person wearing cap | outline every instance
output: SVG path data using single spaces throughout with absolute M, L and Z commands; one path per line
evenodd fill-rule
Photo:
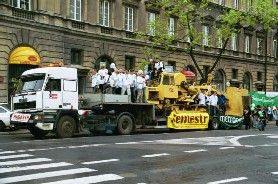
M 126 71 L 122 74 L 122 82 L 121 95 L 124 95 L 125 93 L 130 96 L 131 94 L 131 89 L 130 91 L 131 83 L 131 79 L 129 78 L 130 76 L 128 74 L 128 70 L 124 70 Z
M 117 78 L 118 70 L 117 69 L 113 70 L 115 69 L 111 69 L 112 74 L 111 75 L 109 79 L 109 83 L 111 88 L 111 93 L 114 94 L 115 94 L 116 78 Z

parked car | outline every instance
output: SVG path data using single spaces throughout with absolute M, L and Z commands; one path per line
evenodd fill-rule
M 14 112 L 12 112 L 9 104 L 5 103 L 0 103 L 0 131 L 2 131 L 6 129 L 8 127 L 10 127 L 10 115 Z

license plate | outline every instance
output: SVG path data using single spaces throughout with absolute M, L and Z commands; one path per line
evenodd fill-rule
M 15 113 L 13 114 L 12 115 L 11 120 L 13 121 L 24 122 L 28 122 L 29 118 L 30 120 L 31 115 L 29 114 L 23 114 Z

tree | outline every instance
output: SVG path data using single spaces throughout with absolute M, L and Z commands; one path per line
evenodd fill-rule
M 219 51 L 213 64 L 208 73 L 210 73 L 214 70 L 221 58 L 223 53 L 226 49 L 227 44 L 232 37 L 240 32 L 243 27 L 253 27 L 255 30 L 259 24 L 262 30 L 269 31 L 273 26 L 278 24 L 278 15 L 276 7 L 274 7 L 271 0 L 257 0 L 247 11 L 239 11 L 234 9 L 221 6 L 208 0 L 148 0 L 146 6 L 159 8 L 161 11 L 149 25 L 147 34 L 143 33 L 139 33 L 139 35 L 143 36 L 148 43 L 145 48 L 149 57 L 153 54 L 150 50 L 155 50 L 155 48 L 160 48 L 173 52 L 179 49 L 190 56 L 197 70 L 201 77 L 201 83 L 207 81 L 207 77 L 200 68 L 195 56 L 197 48 L 204 47 L 218 47 Z M 208 32 L 209 28 L 216 30 L 216 34 L 213 38 Z M 174 47 L 173 43 L 179 42 L 179 47 Z M 175 26 L 170 20 L 175 20 Z M 201 26 L 204 30 L 199 30 Z

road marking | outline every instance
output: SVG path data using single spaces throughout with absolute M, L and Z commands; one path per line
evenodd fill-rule
M 66 175 L 82 173 L 94 171 L 94 170 L 87 168 L 79 168 L 77 169 L 63 170 L 47 172 L 34 174 L 26 175 L 11 177 L 4 178 L 0 179 L 0 182 L 1 184 L 12 183 L 26 181 L 38 179 L 47 178 L 59 176 L 63 176 Z
M 202 152 L 209 151 L 204 149 L 200 149 L 198 150 L 193 150 L 185 151 L 183 152 L 190 153 Z
M 234 178 L 223 180 L 212 182 L 206 183 L 209 184 L 219 184 L 232 182 L 245 180 L 249 178 L 244 177 L 240 177 L 238 178 Z
M 102 174 L 104 175 L 92 176 L 79 178 L 64 180 L 54 182 L 44 183 L 42 184 L 73 184 L 80 183 L 85 184 L 98 183 L 108 181 L 113 181 L 122 179 L 124 178 L 118 175 L 112 174 Z
M 277 173 L 278 175 L 278 172 L 272 172 L 272 174 L 276 175 Z
M 40 169 L 51 168 L 67 166 L 74 165 L 69 163 L 63 162 L 59 162 L 61 163 L 53 163 L 47 164 L 35 165 L 22 167 L 18 167 L 4 168 L 0 168 L 0 173 L 16 172 L 18 171 L 33 170 Z
M 171 155 L 167 153 L 163 153 L 161 154 L 156 154 L 148 155 L 144 155 L 141 157 L 148 158 L 155 157 L 166 156 Z
M 222 148 L 218 148 L 222 150 L 231 149 L 236 148 L 234 147 L 220 147 Z
M 0 154 L 9 154 L 16 153 L 16 151 L 2 151 L 4 152 L 0 152 Z
M 41 162 L 47 161 L 51 161 L 53 159 L 43 158 L 37 158 L 35 159 L 28 159 L 22 160 L 10 161 L 0 162 L 0 166 L 15 165 L 30 163 Z
M 122 143 L 114 143 L 117 145 L 122 145 L 135 144 L 140 144 L 140 142 L 124 142 Z
M 83 162 L 82 164 L 88 165 L 89 164 L 94 164 L 103 163 L 112 162 L 119 161 L 119 159 L 111 159 L 107 160 L 101 160 L 97 161 Z
M 12 158 L 16 158 L 29 157 L 33 156 L 34 155 L 26 154 L 19 154 L 21 155 L 16 155 L 2 156 L 1 155 L 0 160 L 8 159 Z
M 230 140 L 231 143 L 235 146 L 242 146 L 238 141 L 239 139 L 249 137 L 258 136 L 256 135 L 245 135 L 241 136 L 238 136 L 231 139 Z

